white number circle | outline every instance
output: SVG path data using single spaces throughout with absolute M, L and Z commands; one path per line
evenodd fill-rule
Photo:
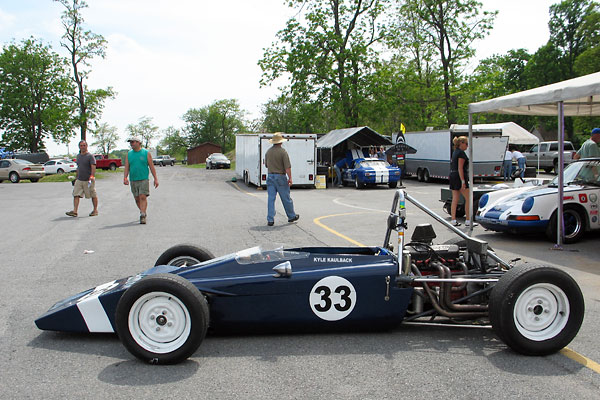
M 318 281 L 313 287 L 309 296 L 309 302 L 312 310 L 319 318 L 329 321 L 335 321 L 343 319 L 351 313 L 356 304 L 356 291 L 352 284 L 344 278 L 336 276 L 329 276 Z

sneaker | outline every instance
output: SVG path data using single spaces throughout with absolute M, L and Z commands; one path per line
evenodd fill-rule
M 146 224 L 146 215 L 144 214 L 142 215 L 140 215 L 140 224 Z
M 269 226 L 273 226 L 274 225 L 274 221 L 268 221 L 267 225 Z
M 290 219 L 288 219 L 288 221 L 289 223 L 297 221 L 299 218 L 299 214 L 296 214 L 295 217 L 294 217 Z
M 462 224 L 460 223 L 459 222 L 455 220 L 451 220 L 450 223 L 451 225 L 455 226 L 459 226 Z
M 470 220 L 466 220 L 465 222 L 465 226 L 470 226 L 472 225 L 474 227 L 479 225 L 479 224 L 475 222 L 471 222 Z
M 64 214 L 68 215 L 66 216 L 77 217 L 77 213 L 73 211 L 69 211 Z

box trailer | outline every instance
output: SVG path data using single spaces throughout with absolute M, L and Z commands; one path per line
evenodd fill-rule
M 468 130 L 452 128 L 448 130 L 427 131 L 419 132 L 405 132 L 404 137 L 405 142 L 417 150 L 416 154 L 406 154 L 404 163 L 405 175 L 417 177 L 419 181 L 427 182 L 432 178 L 448 179 L 452 153 L 454 149 L 452 141 L 455 136 L 468 136 Z M 498 177 L 502 175 L 502 167 L 505 153 L 508 147 L 509 138 L 502 135 L 502 130 L 473 130 L 473 147 L 473 160 L 468 164 L 473 170 L 474 177 Z
M 261 187 L 266 187 L 266 182 L 268 170 L 265 166 L 265 154 L 272 145 L 269 141 L 274 134 L 264 133 L 260 134 L 236 134 L 236 174 L 240 176 L 247 185 L 251 184 Z M 317 134 L 283 134 L 282 136 L 288 140 L 281 145 L 288 153 L 291 164 L 293 186 L 305 186 L 314 187 L 316 178 L 316 148 Z

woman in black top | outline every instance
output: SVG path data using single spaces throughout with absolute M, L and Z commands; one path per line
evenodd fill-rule
M 456 211 L 461 193 L 465 200 L 465 212 L 466 218 L 465 225 L 469 227 L 472 223 L 470 219 L 471 215 L 468 202 L 469 197 L 468 172 L 469 160 L 465 152 L 468 147 L 468 138 L 463 136 L 453 138 L 453 142 L 455 150 L 452 155 L 449 178 L 450 188 L 452 191 L 451 216 L 451 224 L 458 226 L 461 224 L 456 221 Z

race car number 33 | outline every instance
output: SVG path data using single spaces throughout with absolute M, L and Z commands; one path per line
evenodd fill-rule
M 329 321 L 335 321 L 343 319 L 351 313 L 356 303 L 356 291 L 352 284 L 347 280 L 341 277 L 335 276 L 329 276 L 318 281 L 313 287 L 309 296 L 309 300 L 312 311 L 321 319 Z

